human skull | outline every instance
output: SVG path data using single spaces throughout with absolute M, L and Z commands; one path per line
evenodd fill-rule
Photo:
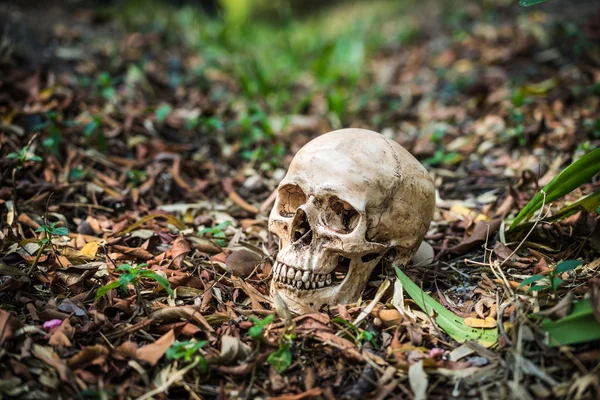
M 392 250 L 395 263 L 406 265 L 421 243 L 432 219 L 435 205 L 434 185 L 428 172 L 410 153 L 397 143 L 375 132 L 361 129 L 342 129 L 320 136 L 306 144 L 294 157 L 286 175 L 279 185 L 276 200 L 269 218 L 269 231 L 280 238 L 280 249 L 273 270 L 271 294 L 279 293 L 293 312 L 302 313 L 318 310 L 322 305 L 346 304 L 357 300 L 363 291 L 374 268 Z

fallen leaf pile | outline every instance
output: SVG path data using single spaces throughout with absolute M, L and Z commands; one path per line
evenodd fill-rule
M 559 347 L 549 343 L 541 317 L 556 321 L 576 310 L 582 321 L 600 321 L 600 203 L 551 221 L 537 215 L 508 234 L 509 223 L 536 193 L 570 163 L 600 145 L 600 54 L 597 6 L 563 13 L 569 1 L 552 0 L 547 7 L 519 8 L 516 1 L 440 3 L 440 7 L 345 2 L 290 21 L 277 9 L 280 26 L 273 26 L 267 9 L 255 22 L 229 26 L 239 15 L 226 8 L 226 17 L 206 15 L 195 7 L 123 1 L 115 9 L 79 4 L 61 7 L 59 0 L 38 11 L 15 4 L 0 4 L 0 19 L 10 22 L 0 34 L 0 397 L 26 399 L 74 398 L 269 398 L 273 399 L 344 398 L 598 398 L 600 394 L 600 351 L 596 340 Z M 404 267 L 406 296 L 391 265 L 377 267 L 360 301 L 297 317 L 270 296 L 269 287 L 279 243 L 266 226 L 277 188 L 295 151 L 317 135 L 345 126 L 369 128 L 401 143 L 427 167 L 436 181 L 437 212 L 426 238 L 425 261 Z M 547 217 L 600 188 L 597 176 L 564 198 L 543 206 Z M 588 298 L 589 308 L 572 304 Z

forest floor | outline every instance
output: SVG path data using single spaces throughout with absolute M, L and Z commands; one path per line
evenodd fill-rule
M 598 212 L 579 211 L 559 221 L 551 219 L 560 209 L 600 189 L 600 179 L 591 180 L 508 233 L 509 224 L 533 196 L 567 166 L 600 144 L 600 10 L 569 17 L 571 2 L 558 0 L 526 9 L 515 1 L 426 3 L 427 7 L 411 2 L 365 2 L 341 4 L 292 20 L 290 8 L 225 10 L 225 19 L 207 16 L 194 7 L 132 1 L 114 2 L 112 8 L 37 6 L 1 3 L 0 57 L 0 399 L 219 398 L 327 399 L 352 398 L 600 398 L 600 352 L 598 341 L 552 347 L 535 314 L 564 317 L 574 301 L 590 297 L 600 319 L 600 226 Z M 425 165 L 436 181 L 437 209 L 425 241 L 436 254 L 432 265 L 408 265 L 402 271 L 452 313 L 495 334 L 493 342 L 460 340 L 441 329 L 437 313 L 420 311 L 417 299 L 400 299 L 391 265 L 377 266 L 360 301 L 290 318 L 285 309 L 275 310 L 268 293 L 278 242 L 266 225 L 277 187 L 295 153 L 313 137 L 344 126 L 372 129 L 402 144 Z M 537 273 L 552 279 L 534 290 L 520 283 Z M 558 274 L 553 268 L 566 260 L 575 268 Z M 360 316 L 376 295 L 378 304 Z

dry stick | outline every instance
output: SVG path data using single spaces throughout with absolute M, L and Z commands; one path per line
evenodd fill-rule
M 17 199 L 16 180 L 16 175 L 17 169 L 13 167 L 12 174 L 12 181 L 13 191 L 12 196 L 13 204 L 12 204 L 14 216 L 18 214 L 17 203 Z
M 43 252 L 48 246 L 53 244 L 51 242 L 53 237 L 49 234 L 47 229 L 44 229 L 44 235 L 47 242 L 42 245 L 37 252 L 36 257 L 29 270 L 28 271 L 27 276 L 30 277 L 37 268 L 37 265 L 41 256 Z M 49 205 L 50 200 L 54 192 L 51 192 L 47 200 L 46 208 L 44 217 L 45 225 L 46 227 L 48 223 L 47 213 Z M 59 261 L 59 265 L 63 266 Z M 53 246 L 51 250 L 54 250 Z M 14 179 L 14 173 L 13 176 Z M 58 256 L 57 259 L 58 261 Z
M 144 400 L 149 399 L 157 394 L 166 392 L 169 388 L 172 385 L 178 380 L 184 376 L 188 371 L 196 366 L 199 362 L 200 358 L 198 356 L 191 364 L 184 368 L 176 372 L 165 382 L 153 390 L 152 390 L 137 398 L 136 400 Z
M 390 285 L 390 281 L 386 279 L 382 285 L 381 285 L 373 299 L 365 309 L 363 309 L 353 323 L 354 327 L 358 327 L 361 322 L 366 318 L 375 307 Z
M 537 225 L 540 221 L 542 219 L 546 217 L 550 211 L 550 208 L 546 213 L 546 215 L 542 215 L 544 214 L 543 209 L 545 205 L 546 197 L 546 192 L 543 190 L 540 192 L 543 193 L 543 200 L 540 213 L 536 219 L 534 223 L 534 224 L 526 235 L 523 239 L 515 249 L 500 265 L 501 268 L 512 256 L 516 254 L 516 253 L 527 239 L 534 230 Z

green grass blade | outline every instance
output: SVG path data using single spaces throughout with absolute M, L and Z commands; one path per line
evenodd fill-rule
M 520 0 L 519 3 L 520 6 L 522 6 L 526 7 L 542 3 L 543 3 L 549 0 Z
M 95 300 L 98 300 L 111 290 L 119 287 L 120 285 L 119 281 L 114 281 L 112 282 L 99 288 L 96 293 L 95 298 Z
M 546 194 L 545 203 L 547 204 L 571 192 L 589 180 L 600 171 L 600 147 L 585 155 L 570 165 L 566 168 L 550 182 L 538 193 L 530 201 L 517 216 L 508 230 L 511 231 L 522 221 L 532 216 L 534 212 L 540 208 L 544 202 L 544 193 Z
M 593 341 L 600 340 L 600 323 L 594 318 L 594 311 L 590 299 L 585 299 L 574 304 L 570 314 L 556 321 L 546 318 L 542 322 L 541 329 L 547 333 L 549 337 L 550 345 L 554 346 L 563 345 L 568 345 L 580 343 L 585 343 Z
M 432 309 L 437 313 L 435 320 L 440 327 L 451 337 L 456 341 L 460 343 L 471 340 L 474 340 L 485 346 L 490 346 L 497 342 L 498 333 L 497 328 L 489 329 L 477 329 L 467 326 L 462 318 L 453 313 L 437 302 L 430 296 L 424 292 L 396 266 L 394 266 L 397 275 L 404 288 L 407 293 L 423 311 L 429 314 Z

